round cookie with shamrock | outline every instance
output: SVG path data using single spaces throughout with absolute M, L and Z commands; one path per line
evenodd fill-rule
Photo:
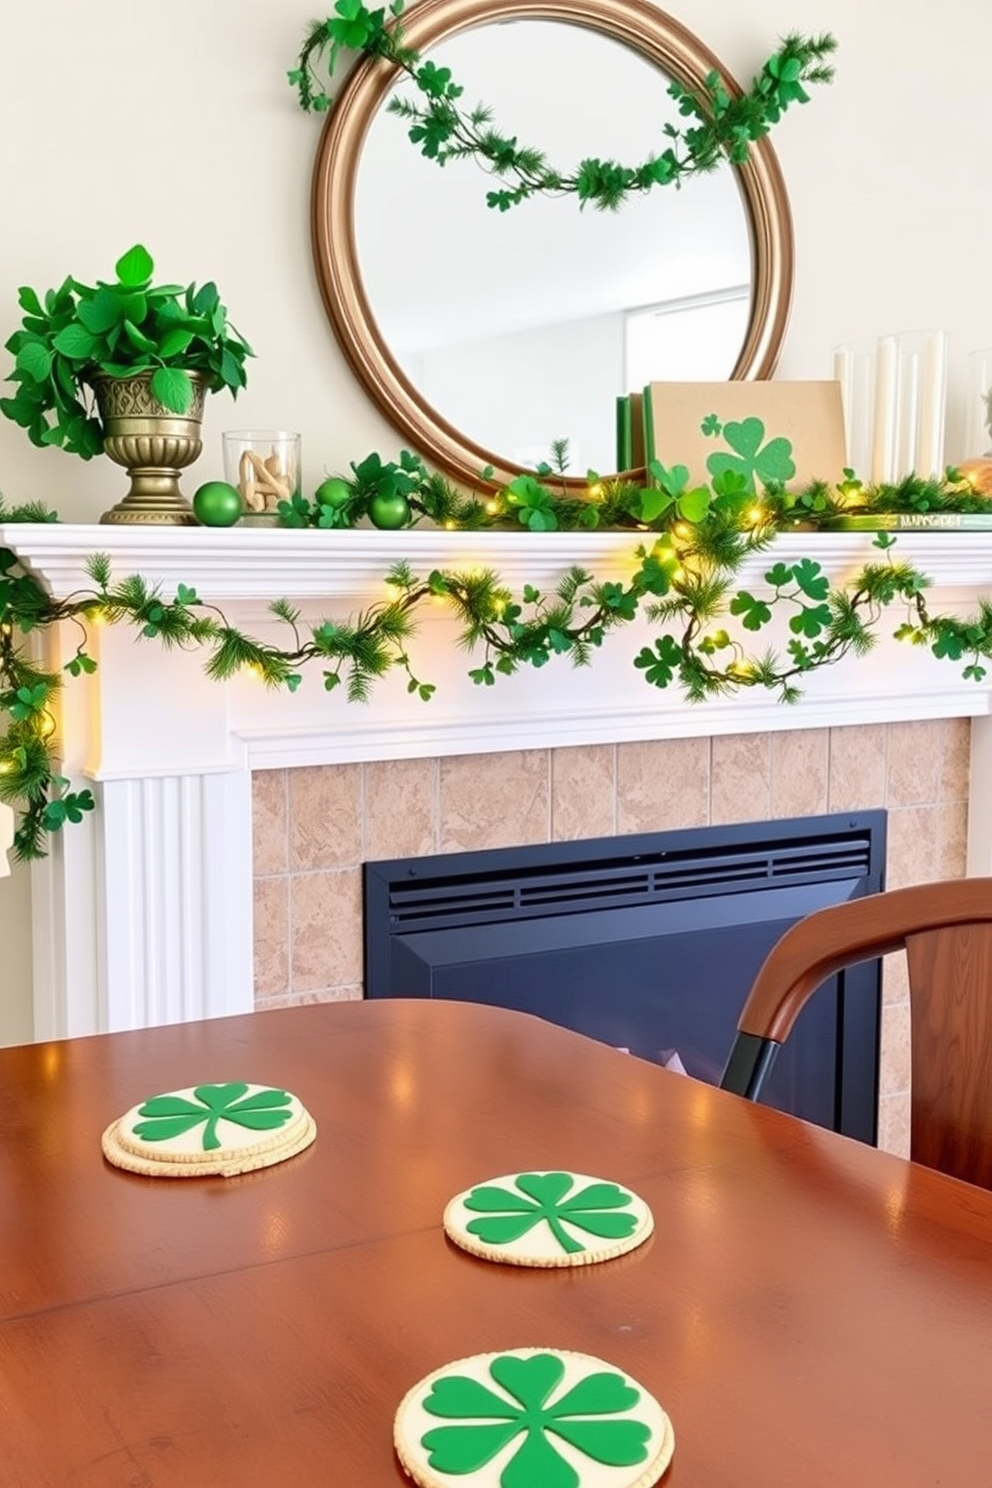
M 569 1171 L 518 1173 L 490 1179 L 455 1196 L 446 1206 L 443 1218 L 444 1231 L 455 1244 L 479 1257 L 507 1264 L 541 1267 L 575 1266 L 612 1259 L 641 1245 L 653 1231 L 653 1217 L 647 1204 L 630 1190 L 603 1179 Z
M 149 1176 L 188 1177 L 211 1175 L 232 1176 L 282 1161 L 307 1147 L 317 1134 L 313 1118 L 295 1095 L 282 1089 L 240 1082 L 194 1086 L 157 1095 L 134 1107 L 108 1127 L 101 1138 L 105 1157 L 116 1166 Z
M 479 1355 L 451 1363 L 420 1381 L 402 1400 L 394 1421 L 394 1446 L 405 1472 L 422 1488 L 564 1488 L 647 1488 L 659 1481 L 675 1450 L 672 1423 L 658 1401 L 626 1373 L 592 1356 L 564 1351 L 528 1349 Z

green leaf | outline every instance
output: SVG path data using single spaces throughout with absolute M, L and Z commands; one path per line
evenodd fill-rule
M 24 344 L 17 353 L 16 366 L 18 370 L 26 372 L 35 382 L 42 383 L 46 381 L 52 368 L 53 353 L 40 342 L 32 341 Z
M 158 367 L 153 374 L 150 383 L 151 392 L 165 408 L 177 414 L 185 414 L 192 401 L 192 385 L 188 373 L 178 368 Z
M 119 283 L 130 288 L 139 288 L 150 282 L 154 269 L 153 261 L 145 248 L 140 244 L 136 244 L 117 261 L 115 268 Z
M 52 344 L 57 351 L 77 362 L 84 362 L 92 357 L 98 345 L 98 338 L 81 325 L 70 324 L 62 329 L 53 339 Z

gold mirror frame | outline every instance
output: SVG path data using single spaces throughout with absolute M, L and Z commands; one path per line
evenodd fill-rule
M 435 411 L 407 378 L 383 340 L 367 300 L 358 263 L 353 206 L 361 152 L 371 121 L 398 74 L 394 64 L 367 57 L 354 69 L 328 116 L 317 151 L 311 195 L 312 249 L 323 302 L 343 352 L 372 401 L 423 457 L 458 481 L 483 488 L 478 472 L 492 465 L 494 484 L 507 484 L 522 468 L 469 440 Z M 643 0 L 419 0 L 404 17 L 404 42 L 422 55 L 452 34 L 487 22 L 520 19 L 556 20 L 598 31 L 626 45 L 687 86 L 700 87 L 709 73 L 717 71 L 728 91 L 737 95 L 741 89 L 712 52 L 681 24 Z M 778 362 L 791 304 L 794 256 L 791 217 L 783 177 L 771 144 L 766 137 L 753 145 L 747 162 L 736 168 L 748 219 L 753 261 L 751 312 L 748 332 L 730 380 L 768 379 Z M 584 480 L 566 482 L 577 491 L 585 489 Z

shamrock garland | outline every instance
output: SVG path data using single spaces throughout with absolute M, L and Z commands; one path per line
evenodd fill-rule
M 422 1407 L 428 1414 L 456 1423 L 429 1429 L 420 1440 L 432 1469 L 459 1476 L 479 1470 L 523 1434 L 523 1439 L 500 1473 L 500 1488 L 578 1488 L 580 1476 L 555 1446 L 555 1436 L 595 1463 L 611 1466 L 633 1466 L 647 1461 L 653 1431 L 647 1423 L 628 1413 L 641 1403 L 641 1394 L 620 1373 L 604 1370 L 586 1374 L 555 1400 L 565 1372 L 561 1359 L 547 1352 L 528 1356 L 502 1354 L 489 1361 L 488 1374 L 496 1389 L 466 1375 L 453 1374 L 436 1377 Z
M 689 124 L 682 128 L 667 123 L 662 131 L 666 143 L 634 167 L 596 158 L 584 159 L 572 174 L 550 166 L 543 153 L 492 127 L 492 111 L 482 102 L 467 111 L 460 103 L 464 89 L 453 80 L 450 70 L 423 59 L 405 43 L 402 26 L 403 0 L 394 0 L 388 9 L 371 10 L 360 0 L 337 0 L 333 15 L 308 27 L 296 66 L 287 73 L 304 111 L 324 112 L 334 103 L 317 75 L 316 62 L 323 59 L 332 78 L 341 50 L 352 50 L 389 61 L 415 84 L 421 100 L 391 98 L 388 109 L 410 123 L 408 137 L 424 156 L 442 166 L 451 160 L 473 158 L 505 184 L 487 194 L 487 206 L 503 212 L 536 195 L 575 195 L 581 204 L 614 211 L 632 194 L 647 192 L 660 185 L 680 186 L 688 177 L 713 169 L 723 157 L 738 165 L 746 161 L 751 144 L 765 136 L 792 104 L 810 100 L 804 85 L 830 82 L 834 71 L 825 61 L 837 47 L 832 35 L 786 37 L 742 96 L 732 98 L 716 71 L 709 73 L 698 92 L 674 79 L 666 89 Z
M 289 633 L 282 647 L 248 636 L 185 584 L 170 599 L 136 574 L 115 581 L 106 556 L 96 554 L 88 564 L 92 587 L 60 600 L 48 595 L 11 550 L 0 550 L 0 706 L 7 718 L 0 740 L 0 799 L 20 808 L 13 852 L 21 861 L 45 856 L 46 835 L 80 819 L 96 805 L 89 789 L 76 790 L 55 770 L 55 699 L 64 681 L 96 670 L 87 646 L 90 623 L 127 623 L 166 646 L 205 647 L 207 675 L 221 682 L 248 668 L 266 685 L 296 691 L 308 662 L 319 665 L 326 691 L 343 687 L 349 702 L 366 701 L 376 681 L 397 666 L 406 676 L 408 693 L 429 702 L 436 686 L 416 673 L 410 651 L 419 607 L 442 601 L 456 614 L 462 646 L 477 654 L 468 676 L 485 688 L 527 666 L 542 667 L 561 655 L 577 666 L 587 665 L 608 634 L 643 616 L 660 630 L 631 660 L 649 684 L 663 690 L 677 685 L 692 703 L 758 686 L 794 703 L 808 674 L 871 649 L 887 607 L 899 604 L 904 614 L 894 636 L 962 665 L 965 678 L 983 681 L 992 652 L 992 602 L 983 600 L 972 618 L 932 614 L 925 599 L 930 580 L 911 563 L 894 558 L 895 538 L 881 531 L 873 541 L 879 557 L 836 586 L 813 558 L 769 563 L 760 591 L 738 588 L 737 575 L 746 559 L 770 546 L 778 532 L 826 526 L 853 507 L 860 514 L 992 511 L 953 468 L 939 481 L 910 476 L 893 486 L 864 486 L 850 470 L 836 487 L 820 481 L 793 492 L 782 484 L 792 466 L 788 440 L 770 439 L 757 418 L 723 426 L 714 414 L 706 427 L 728 445 L 708 456 L 709 485 L 692 485 L 687 468 L 652 462 L 650 487 L 619 477 L 601 481 L 590 472 L 585 500 L 555 482 L 567 464 L 567 448 L 559 441 L 551 464 L 520 475 L 484 500 L 457 490 L 407 450 L 393 463 L 373 454 L 352 466 L 352 479 L 328 481 L 335 500 L 296 498 L 279 509 L 289 526 L 348 527 L 367 516 L 381 492 L 399 496 L 412 520 L 461 529 L 629 530 L 636 538 L 627 579 L 603 581 L 574 564 L 549 593 L 527 583 L 515 594 L 494 571 L 435 570 L 418 576 L 406 561 L 393 563 L 385 575 L 389 598 L 346 620 L 325 620 L 304 631 L 299 611 L 283 598 L 270 607 Z M 63 620 L 77 625 L 80 643 L 61 674 L 42 670 L 23 655 L 21 637 Z M 788 616 L 784 649 L 751 650 L 751 643 L 778 615 Z M 57 521 L 55 515 L 35 505 L 8 510 L 0 500 L 0 521 Z

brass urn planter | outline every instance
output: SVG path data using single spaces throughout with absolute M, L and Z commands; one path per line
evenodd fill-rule
M 93 376 L 91 381 L 100 419 L 104 428 L 104 451 L 110 459 L 128 470 L 131 486 L 122 500 L 101 516 L 101 523 L 180 525 L 198 525 L 192 507 L 179 488 L 179 473 L 197 459 L 202 450 L 201 428 L 206 388 L 203 376 L 195 371 L 189 374 L 194 389 L 191 405 L 182 416 L 166 408 L 150 391 L 151 371 L 124 377 Z

